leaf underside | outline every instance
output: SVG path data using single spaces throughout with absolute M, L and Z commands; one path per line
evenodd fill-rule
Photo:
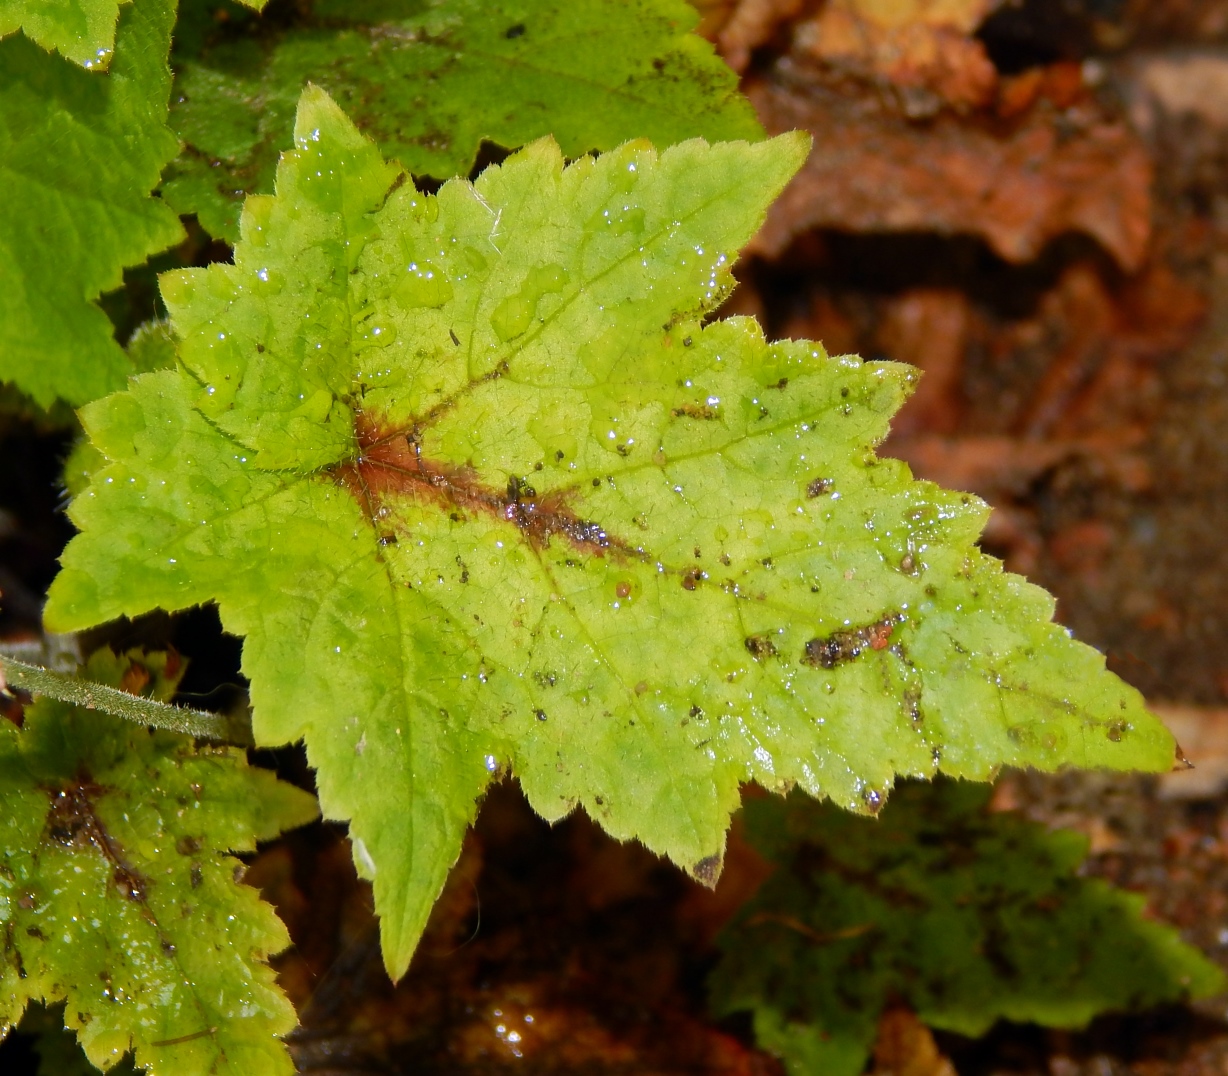
M 184 233 L 172 209 L 148 193 L 158 184 L 160 173 L 177 152 L 177 141 L 166 124 L 170 76 L 166 60 L 175 13 L 174 0 L 133 0 L 120 14 L 114 61 L 106 73 L 91 73 L 61 57 L 44 52 L 21 34 L 0 41 L 0 252 L 0 380 L 11 381 L 44 408 L 58 398 L 77 405 L 122 387 L 131 367 L 96 299 L 122 283 L 122 270 L 177 242 Z
M 898 774 L 989 778 L 999 765 L 1167 769 L 1173 758 L 1172 738 L 1094 652 L 1051 623 L 1053 600 L 974 548 L 986 511 L 976 499 L 912 480 L 905 465 L 873 454 L 915 375 L 910 367 L 829 356 L 813 342 L 768 343 L 748 318 L 702 324 L 733 286 L 729 262 L 808 151 L 799 134 L 757 144 L 688 142 L 659 153 L 641 141 L 567 167 L 553 142 L 539 141 L 470 183 L 451 180 L 434 197 L 418 193 L 319 89 L 306 90 L 274 196 L 249 198 L 234 264 L 163 275 L 161 289 L 180 339 L 178 369 L 148 374 L 82 413 L 91 440 L 108 461 L 70 508 L 81 534 L 68 545 L 46 612 L 56 630 L 215 600 L 227 630 L 242 636 L 259 743 L 306 739 L 326 815 L 350 820 L 357 864 L 373 881 L 389 971 L 402 973 L 486 783 L 509 767 L 538 812 L 554 820 L 580 805 L 617 838 L 637 838 L 711 884 L 719 873 L 726 827 L 744 780 L 782 791 L 795 784 L 854 810 L 877 810 Z
M 745 806 L 748 836 L 779 868 L 719 940 L 725 956 L 709 982 L 715 1012 L 752 1011 L 759 1043 L 785 1059 L 791 1076 L 858 1076 L 874 1042 L 880 1014 L 888 1004 L 906 1004 L 932 1027 L 979 1038 L 998 1018 L 1066 1028 L 1083 1027 L 1095 1014 L 1213 995 L 1225 986 L 1222 971 L 1167 926 L 1144 917 L 1144 898 L 1077 875 L 1087 851 L 1085 838 L 986 810 L 987 788 L 943 782 L 902 787 L 879 820 L 871 822 L 802 798 L 751 801 Z
M 0 969 L 0 1029 L 15 1025 L 29 1002 L 67 1003 L 63 1014 L 93 1064 L 108 1068 L 130 1049 L 147 1073 L 180 1076 L 293 1072 L 280 1038 L 297 1020 L 264 960 L 289 942 L 285 928 L 254 890 L 235 881 L 242 866 L 231 855 L 316 816 L 314 799 L 263 770 L 250 768 L 238 748 L 196 747 L 190 737 L 147 730 L 102 713 L 41 698 L 27 709 L 22 730 L 0 721 L 0 822 L 3 856 L 0 878 L 0 915 L 7 939 Z M 85 677 L 127 690 L 151 679 L 154 695 L 169 696 L 162 655 L 120 659 L 105 650 L 91 657 Z
M 324 87 L 381 148 L 413 174 L 443 179 L 470 172 L 483 139 L 511 148 L 552 133 L 568 157 L 612 148 L 635 136 L 665 145 L 698 135 L 713 140 L 763 137 L 749 105 L 737 92 L 736 77 L 693 30 L 699 16 L 682 0 L 438 0 L 434 3 L 395 2 L 358 4 L 316 2 L 316 15 L 324 25 L 290 31 L 279 38 L 223 44 L 181 64 L 170 120 L 187 147 L 168 173 L 163 195 L 182 213 L 195 213 L 207 232 L 234 242 L 244 194 L 272 191 L 278 152 L 290 142 L 298 96 L 308 80 Z

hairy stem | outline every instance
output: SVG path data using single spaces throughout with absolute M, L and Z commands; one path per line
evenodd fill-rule
M 222 741 L 248 742 L 239 724 L 226 715 L 171 705 L 131 694 L 102 684 L 86 680 L 0 654 L 0 687 L 12 686 L 90 709 L 96 709 L 140 724 L 169 730 L 196 737 Z

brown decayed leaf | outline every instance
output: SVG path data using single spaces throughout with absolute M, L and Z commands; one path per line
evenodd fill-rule
M 739 0 L 725 13 L 725 20 L 714 36 L 719 50 L 731 67 L 740 72 L 748 66 L 752 50 L 770 41 L 779 28 L 802 12 L 806 0 Z
M 957 1076 L 950 1060 L 941 1054 L 931 1032 L 908 1009 L 896 1008 L 885 1012 L 879 1022 L 878 1037 L 874 1050 L 874 1065 L 871 1076 Z
M 1072 138 L 1070 110 L 1060 113 L 1043 103 L 1003 131 L 989 124 L 971 124 L 945 113 L 922 125 L 882 106 L 870 95 L 835 94 L 816 84 L 788 86 L 759 81 L 747 90 L 769 132 L 803 128 L 813 132 L 816 146 L 805 166 L 774 206 L 752 249 L 768 257 L 778 255 L 798 233 L 817 226 L 864 232 L 934 232 L 945 235 L 977 234 L 1008 262 L 1023 263 L 1036 257 L 1048 241 L 1066 232 L 1084 232 L 1099 241 L 1127 271 L 1140 267 L 1150 236 L 1151 163 L 1143 145 L 1127 127 L 1083 108 L 1076 118 L 1081 128 Z
M 903 91 L 911 110 L 931 111 L 944 104 L 961 111 L 985 106 L 994 98 L 998 76 L 983 45 L 970 35 L 996 4 L 987 0 L 831 0 L 811 19 L 799 23 L 794 38 L 797 50 L 830 67 L 854 76 L 886 82 Z

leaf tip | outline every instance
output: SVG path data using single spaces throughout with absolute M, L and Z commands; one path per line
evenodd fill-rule
M 693 878 L 708 889 L 715 889 L 723 868 L 723 854 L 718 852 L 701 859 L 690 868 L 690 873 Z
M 294 132 L 295 148 L 301 151 L 325 139 L 340 141 L 344 146 L 367 141 L 349 117 L 324 88 L 315 83 L 309 81 L 302 91 L 297 105 Z

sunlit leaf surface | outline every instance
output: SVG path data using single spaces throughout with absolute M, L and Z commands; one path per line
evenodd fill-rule
M 767 343 L 751 319 L 703 322 L 731 289 L 730 263 L 808 150 L 801 135 L 756 144 L 687 142 L 659 153 L 642 141 L 566 166 L 555 143 L 541 140 L 479 177 L 423 196 L 318 88 L 306 91 L 274 196 L 249 198 L 234 263 L 164 275 L 161 287 L 180 341 L 178 369 L 150 373 L 82 412 L 92 442 L 108 461 L 70 508 L 82 533 L 67 547 L 46 614 L 57 630 L 216 600 L 226 629 L 243 637 L 257 740 L 273 745 L 305 736 L 326 815 L 350 820 L 357 865 L 373 881 L 389 971 L 402 973 L 487 782 L 510 767 L 537 811 L 554 820 L 580 805 L 615 836 L 639 839 L 710 884 L 720 871 L 726 826 L 744 780 L 782 791 L 794 785 L 858 811 L 877 811 L 898 774 L 988 777 L 1001 765 L 1169 768 L 1173 741 L 1135 692 L 1105 671 L 1103 658 L 1051 623 L 1053 600 L 975 549 L 986 508 L 973 498 L 912 480 L 905 465 L 873 454 L 915 374 L 909 367 L 829 356 L 814 342 Z

